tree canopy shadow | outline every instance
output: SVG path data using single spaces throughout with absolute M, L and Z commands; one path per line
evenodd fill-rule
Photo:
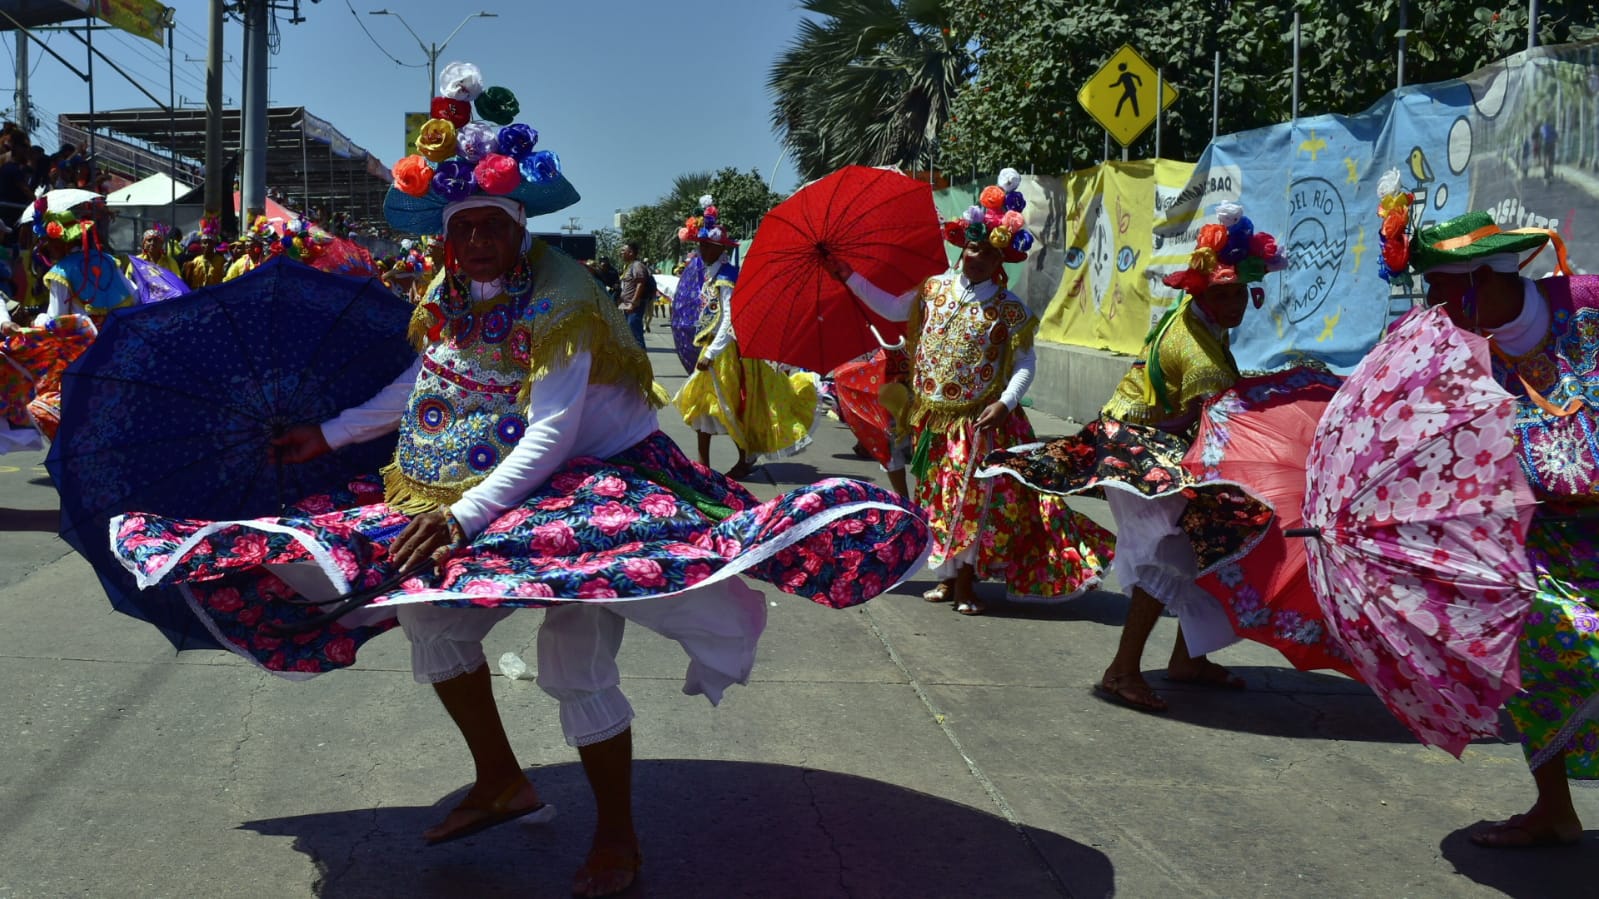
M 646 862 L 630 897 L 1019 896 L 1037 895 L 1112 896 L 1116 889 L 1111 861 L 1101 851 L 1034 827 L 1019 830 L 1001 817 L 924 793 L 857 776 L 784 765 L 743 762 L 665 759 L 635 762 L 635 813 Z M 293 837 L 295 850 L 311 857 L 320 872 L 316 895 L 341 899 L 453 896 L 568 896 L 571 876 L 585 854 L 593 824 L 592 800 L 580 766 L 574 762 L 529 771 L 544 799 L 559 810 L 554 822 L 535 826 L 512 823 L 451 844 L 425 849 L 419 834 L 462 798 L 465 787 L 431 807 L 386 807 L 330 812 L 249 822 L 241 827 L 263 835 Z

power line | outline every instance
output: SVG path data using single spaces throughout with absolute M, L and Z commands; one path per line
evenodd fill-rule
M 346 4 L 361 30 L 378 50 L 391 61 L 395 64 L 403 67 L 422 68 L 427 64 L 409 64 L 405 63 L 386 50 L 366 28 L 360 17 L 348 0 L 346 0 Z
M 155 55 L 153 51 L 137 46 L 114 32 L 106 32 L 116 42 L 130 53 L 156 67 L 157 71 L 166 68 L 168 60 Z M 174 77 L 192 87 L 203 90 L 205 85 L 190 72 L 179 68 L 173 65 Z M 144 70 L 136 73 L 148 79 L 150 74 Z M 159 82 L 161 77 L 152 78 L 152 83 Z M 123 63 L 126 68 L 126 59 Z

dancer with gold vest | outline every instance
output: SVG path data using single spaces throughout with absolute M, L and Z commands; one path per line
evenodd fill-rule
M 738 463 L 726 473 L 736 480 L 751 474 L 758 456 L 792 454 L 807 444 L 817 405 L 816 377 L 808 373 L 785 374 L 769 362 L 741 357 L 733 329 L 730 303 L 739 271 L 724 255 L 737 242 L 718 220 L 712 197 L 703 196 L 701 215 L 680 231 L 680 236 L 696 240 L 704 269 L 699 322 L 694 343 L 702 348 L 695 369 L 673 402 L 687 424 L 697 432 L 699 462 L 708 467 L 711 438 L 717 434 L 729 434 L 739 449 Z
M 833 257 L 829 270 L 875 311 L 891 321 L 907 321 L 907 351 L 912 359 L 910 404 L 900 425 L 915 437 L 910 470 L 918 479 L 916 498 L 935 531 L 935 550 L 928 563 L 941 583 L 923 595 L 930 602 L 952 601 L 960 614 L 979 615 L 987 609 L 975 590 L 979 578 L 1002 579 L 1012 599 L 1065 600 L 1097 585 L 1114 538 L 1057 497 L 1034 495 L 1013 482 L 977 480 L 974 470 L 989 451 L 1034 442 L 1034 431 L 1019 403 L 1034 378 L 1033 339 L 1039 323 L 1022 300 L 1005 289 L 1004 262 L 1023 262 L 1034 238 L 1024 227 L 1020 174 L 1006 168 L 963 217 L 944 224 L 945 241 L 963 248 L 957 270 L 928 280 L 918 289 L 897 297 L 885 293 Z

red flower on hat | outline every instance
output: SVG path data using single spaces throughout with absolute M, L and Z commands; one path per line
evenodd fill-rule
M 505 195 L 514 191 L 521 181 L 520 172 L 516 160 L 503 154 L 488 154 L 478 163 L 473 172 L 473 179 L 484 192 L 494 195 Z
M 418 155 L 412 155 L 399 160 L 392 169 L 394 187 L 407 195 L 420 198 L 428 192 L 433 175 L 433 170 L 424 158 Z

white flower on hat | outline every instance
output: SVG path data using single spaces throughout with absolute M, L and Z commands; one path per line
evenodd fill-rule
M 470 102 L 475 101 L 484 89 L 481 72 L 475 64 L 461 62 L 449 62 L 439 74 L 439 96 Z
M 708 207 L 714 204 L 714 200 L 711 194 L 705 194 L 699 198 L 698 202 L 701 207 Z
M 996 182 L 999 187 L 1007 193 L 1018 189 L 1021 182 L 1021 174 L 1014 168 L 1006 167 L 1000 171 Z
M 1400 192 L 1401 174 L 1397 168 L 1393 168 L 1384 173 L 1377 184 L 1377 193 L 1379 197 L 1385 197 Z
M 1232 201 L 1220 203 L 1217 208 L 1218 221 L 1225 227 L 1230 228 L 1234 226 L 1244 214 L 1243 205 Z

